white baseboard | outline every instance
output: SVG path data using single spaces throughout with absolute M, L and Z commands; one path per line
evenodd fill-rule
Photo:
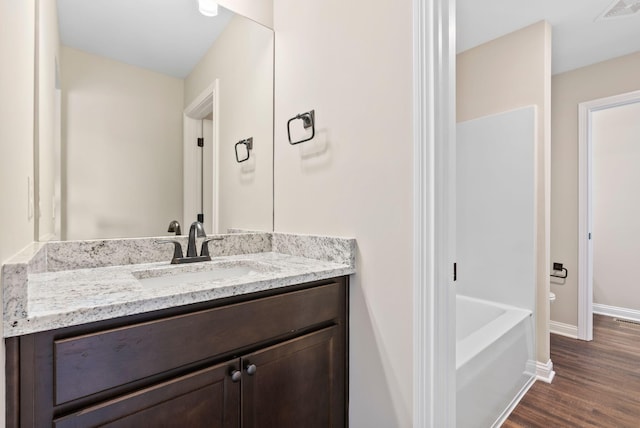
M 640 311 L 636 310 L 606 305 L 593 303 L 593 311 L 594 313 L 608 316 L 612 317 L 625 319 L 640 322 Z
M 546 363 L 542 363 L 538 361 L 536 364 L 536 379 L 542 381 L 546 383 L 552 383 L 553 379 L 555 376 L 555 371 L 553 371 L 553 364 L 551 360 Z
M 551 333 L 576 339 L 578 338 L 578 330 L 577 326 L 572 325 L 559 322 L 555 321 L 550 321 L 550 331 Z

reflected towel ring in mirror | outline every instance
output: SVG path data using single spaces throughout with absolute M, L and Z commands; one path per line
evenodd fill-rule
M 315 110 L 311 110 L 311 111 L 299 114 L 292 118 L 287 122 L 287 127 L 289 143 L 293 145 L 299 144 L 310 140 L 314 138 L 315 134 Z M 295 120 L 302 120 L 304 129 L 311 128 L 311 134 L 308 138 L 297 141 L 292 141 L 291 134 L 291 123 Z
M 247 161 L 250 157 L 250 152 L 253 148 L 253 138 L 251 137 L 246 139 L 242 140 L 235 144 L 235 153 L 237 162 L 240 163 Z

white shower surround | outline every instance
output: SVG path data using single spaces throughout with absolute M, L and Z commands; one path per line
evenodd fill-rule
M 537 123 L 535 105 L 459 123 L 457 129 L 457 274 L 456 288 L 458 296 L 456 306 L 457 342 L 456 359 L 457 427 L 497 426 L 505 419 L 535 379 L 536 248 L 535 223 L 535 149 Z

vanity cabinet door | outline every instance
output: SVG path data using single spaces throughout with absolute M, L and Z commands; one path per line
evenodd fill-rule
M 240 384 L 237 378 L 235 383 L 231 377 L 231 373 L 240 367 L 237 359 L 230 363 L 226 363 L 195 372 L 82 410 L 54 420 L 54 428 L 74 428 L 99 427 L 120 428 L 160 427 L 173 428 L 178 427 L 201 428 L 239 428 L 240 420 Z
M 334 326 L 246 355 L 242 359 L 242 428 L 249 428 L 324 428 L 331 427 L 336 428 L 345 426 L 345 366 L 344 335 L 340 327 Z

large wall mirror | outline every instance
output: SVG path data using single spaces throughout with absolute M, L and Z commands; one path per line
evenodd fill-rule
M 216 17 L 201 14 L 196 0 L 47 0 L 38 2 L 36 174 L 37 217 L 35 235 L 37 240 L 118 238 L 167 235 L 170 221 L 179 220 L 184 234 L 200 214 L 207 233 L 225 233 L 230 229 L 273 230 L 273 31 L 268 27 L 219 5 Z

